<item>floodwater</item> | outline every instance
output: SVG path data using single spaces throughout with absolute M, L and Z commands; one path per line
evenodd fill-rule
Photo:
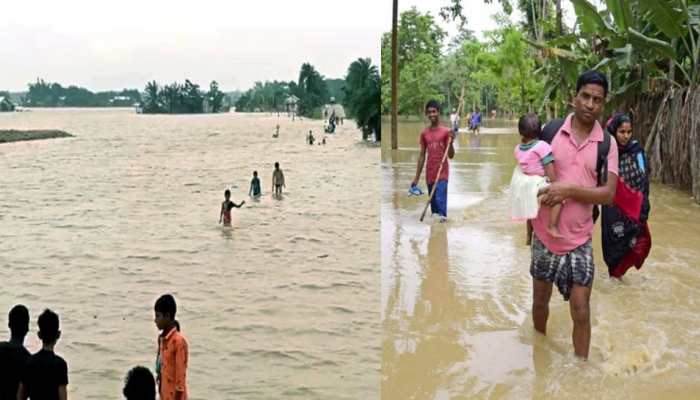
M 651 185 L 652 212 L 650 222 L 654 248 L 642 270 L 630 269 L 621 282 L 609 281 L 601 253 L 599 226 L 594 237 L 596 272 L 591 302 L 592 336 L 589 362 L 577 361 L 573 355 L 569 307 L 555 289 L 552 296 L 547 338 L 534 332 L 531 321 L 531 282 L 524 224 L 509 221 L 506 190 L 515 164 L 511 150 L 520 141 L 513 128 L 482 129 L 482 135 L 460 134 L 455 159 L 451 162 L 448 196 L 448 223 L 440 224 L 428 215 L 423 223 L 418 220 L 427 196 L 409 197 L 406 192 L 414 175 L 418 151 L 418 135 L 424 124 L 406 122 L 399 126 L 399 151 L 389 151 L 387 139 L 382 152 L 381 238 L 382 399 L 486 399 L 665 398 L 684 399 L 697 398 L 700 388 L 700 269 L 700 207 L 692 202 L 689 194 L 661 185 Z
M 337 399 L 378 398 L 380 357 L 377 271 L 379 267 L 379 148 L 361 143 L 360 133 L 349 120 L 324 146 L 307 146 L 304 135 L 311 129 L 320 140 L 321 121 L 295 121 L 267 114 L 230 114 L 175 116 L 135 115 L 131 109 L 37 110 L 25 113 L 1 113 L 0 129 L 56 128 L 73 133 L 77 137 L 0 145 L 0 326 L 7 327 L 6 315 L 12 304 L 23 303 L 29 307 L 32 321 L 26 344 L 31 351 L 39 350 L 35 318 L 47 306 L 60 314 L 63 334 L 56 351 L 69 362 L 69 395 L 79 399 L 120 399 L 124 376 L 131 367 L 141 364 L 153 369 L 157 347 L 152 308 L 157 296 L 172 291 L 178 302 L 178 319 L 190 344 L 189 391 L 191 399 L 269 398 Z M 247 200 L 243 208 L 233 210 L 233 227 L 217 226 L 224 189 L 231 188 L 233 201 Z M 270 197 L 273 162 L 280 161 L 288 185 L 281 201 Z M 263 198 L 253 202 L 247 195 L 253 169 L 261 175 Z M 271 139 L 276 123 L 281 125 L 279 139 Z

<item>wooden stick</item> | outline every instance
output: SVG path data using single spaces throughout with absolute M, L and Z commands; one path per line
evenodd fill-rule
M 422 222 L 425 216 L 427 209 L 431 202 L 435 192 L 442 169 L 447 157 L 451 143 L 452 143 L 452 137 L 449 137 L 445 152 L 444 152 L 441 163 L 438 170 L 436 178 L 431 191 L 430 192 L 429 198 L 427 202 L 421 215 L 420 220 Z

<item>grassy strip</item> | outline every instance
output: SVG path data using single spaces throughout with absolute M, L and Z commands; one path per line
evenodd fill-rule
M 56 130 L 28 130 L 24 131 L 16 130 L 0 130 L 0 143 L 6 143 L 20 141 L 36 140 L 58 138 L 74 137 L 74 136 L 64 131 Z

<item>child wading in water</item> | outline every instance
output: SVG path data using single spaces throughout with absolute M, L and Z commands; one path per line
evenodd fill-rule
M 249 192 L 249 196 L 256 198 L 260 196 L 261 194 L 261 189 L 260 180 L 259 180 L 257 171 L 253 171 L 253 177 L 251 181 Z
M 231 211 L 233 207 L 240 208 L 246 202 L 244 201 L 237 205 L 229 199 L 231 194 L 229 189 L 224 191 L 225 199 L 222 203 L 220 214 L 220 218 L 219 223 L 223 223 L 226 227 L 231 225 Z
M 440 104 L 435 100 L 430 100 L 426 105 L 425 109 L 426 115 L 430 122 L 430 126 L 423 130 L 420 137 L 420 146 L 421 148 L 417 166 L 416 174 L 411 186 L 412 188 L 416 186 L 419 181 L 424 162 L 426 165 L 426 178 L 429 194 L 432 190 L 434 185 L 436 185 L 435 192 L 430 204 L 432 214 L 439 214 L 441 223 L 446 221 L 447 205 L 447 194 L 449 171 L 449 164 L 447 158 L 441 170 L 440 165 L 446 150 L 449 158 L 453 158 L 455 153 L 453 145 L 453 140 L 456 134 L 448 128 L 441 125 L 439 121 L 440 111 Z M 426 161 L 426 151 L 427 153 L 427 164 Z M 437 175 L 440 169 L 440 176 Z
M 275 162 L 274 166 L 275 168 L 272 178 L 272 183 L 273 195 L 279 197 L 282 195 L 282 187 L 286 187 L 284 175 L 282 171 L 279 166 L 279 162 Z
M 158 339 L 158 353 L 156 361 L 156 371 L 160 400 L 187 400 L 187 386 L 186 382 L 188 361 L 188 343 L 180 331 L 179 321 L 175 320 L 176 308 L 176 302 L 172 295 L 167 294 L 160 297 L 156 302 L 154 307 L 155 315 L 155 324 L 161 332 Z
M 518 124 L 519 132 L 521 136 L 521 143 L 514 148 L 514 155 L 518 163 L 514 171 L 511 182 L 510 191 L 511 208 L 512 218 L 516 220 L 527 219 L 527 244 L 531 244 L 532 230 L 530 219 L 536 218 L 539 207 L 539 196 L 542 189 L 556 180 L 554 161 L 550 145 L 546 142 L 538 139 L 541 131 L 540 119 L 536 114 L 530 113 L 521 117 Z M 548 232 L 553 238 L 562 238 L 557 226 L 562 204 L 550 208 Z

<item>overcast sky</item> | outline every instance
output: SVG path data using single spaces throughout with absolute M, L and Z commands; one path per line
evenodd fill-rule
M 392 2 L 388 0 L 295 0 L 252 1 L 234 0 L 202 0 L 197 3 L 190 0 L 123 0 L 119 1 L 59 0 L 3 1 L 0 11 L 0 90 L 23 91 L 38 77 L 65 85 L 73 84 L 98 91 L 128 88 L 143 88 L 146 82 L 154 79 L 161 83 L 182 82 L 187 78 L 205 87 L 212 80 L 217 80 L 223 90 L 249 89 L 255 81 L 274 80 L 297 80 L 301 63 L 309 62 L 327 78 L 343 78 L 350 63 L 360 57 L 370 57 L 376 65 L 380 60 L 380 40 L 382 32 L 390 31 Z M 499 3 L 487 5 L 481 0 L 462 0 L 467 7 L 468 26 L 480 36 L 482 31 L 496 28 L 491 16 L 500 11 Z M 454 34 L 456 24 L 442 21 L 437 12 L 451 0 L 399 0 L 400 12 L 415 6 L 422 12 L 430 11 L 450 34 Z M 569 18 L 573 16 L 570 2 L 565 1 L 564 6 Z M 516 21 L 520 16 L 516 11 L 511 18 Z
M 374 63 L 380 63 L 380 38 L 382 32 L 391 28 L 391 1 L 380 0 L 388 5 L 379 9 L 377 0 L 284 1 L 202 0 L 198 2 L 177 0 L 122 0 L 118 1 L 64 0 L 3 1 L 0 9 L 0 90 L 23 91 L 38 77 L 65 85 L 73 84 L 95 90 L 130 88 L 142 89 L 147 81 L 155 79 L 161 83 L 190 79 L 206 87 L 211 80 L 217 80 L 223 90 L 247 89 L 257 80 L 297 80 L 301 63 L 310 62 L 323 75 L 330 78 L 343 78 L 350 63 L 360 57 L 370 57 Z

